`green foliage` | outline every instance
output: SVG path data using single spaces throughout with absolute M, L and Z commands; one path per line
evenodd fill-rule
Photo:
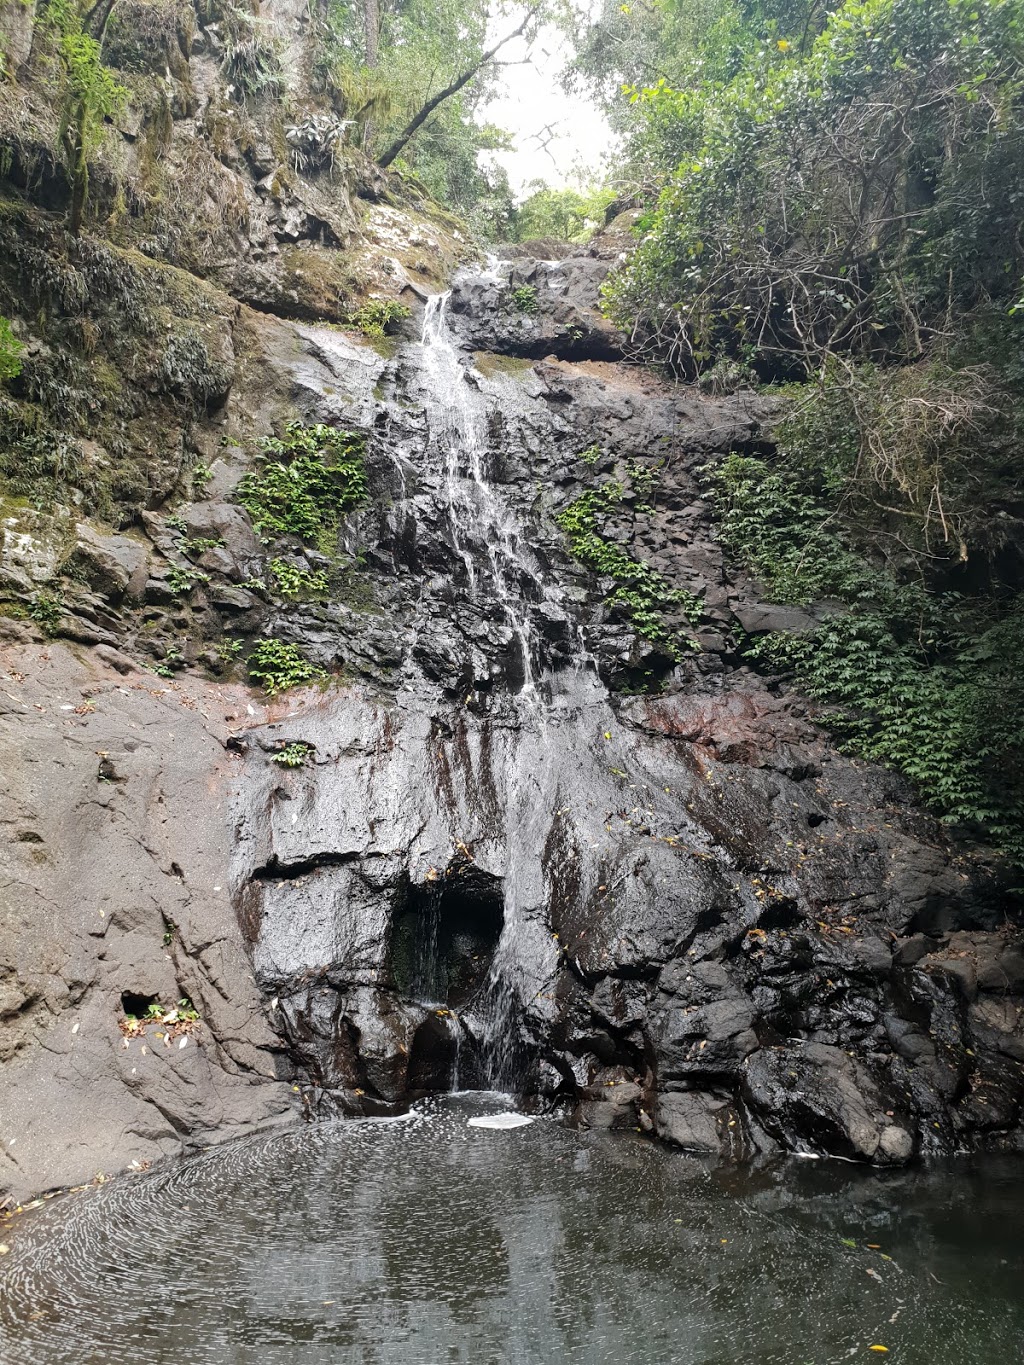
M 21 373 L 22 365 L 21 357 L 25 348 L 13 333 L 10 322 L 7 318 L 0 316 L 0 382 L 15 378 Z
M 250 512 L 256 532 L 270 539 L 293 534 L 305 543 L 333 554 L 340 517 L 367 500 L 368 486 L 365 465 L 365 437 L 319 424 L 310 425 L 294 422 L 288 424 L 284 439 L 267 439 L 263 445 L 265 453 L 279 458 L 264 463 L 258 471 L 244 475 L 238 486 L 238 501 Z
M 596 490 L 584 492 L 557 515 L 556 522 L 568 536 L 571 555 L 598 575 L 612 579 L 616 585 L 605 598 L 607 605 L 624 610 L 637 634 L 675 655 L 683 644 L 693 647 L 690 639 L 673 630 L 666 619 L 666 613 L 679 613 L 693 625 L 701 618 L 701 605 L 693 595 L 685 590 L 672 588 L 649 564 L 634 557 L 600 533 L 608 514 L 621 500 L 624 491 L 621 484 L 609 481 Z
M 805 5 L 750 27 L 729 61 L 696 63 L 678 88 L 663 78 L 631 93 L 638 121 L 662 129 L 663 187 L 633 260 L 607 286 L 608 307 L 619 323 L 640 335 L 652 352 L 683 368 L 698 369 L 751 348 L 763 374 L 817 374 L 834 354 L 877 360 L 914 360 L 947 330 L 950 309 L 966 310 L 993 299 L 1013 303 L 1022 263 L 1016 198 L 1024 157 L 1024 0 L 844 0 L 823 23 L 793 27 Z
M 32 596 L 26 609 L 27 616 L 38 624 L 46 635 L 53 636 L 57 634 L 65 613 L 65 606 L 62 596 L 39 591 Z
M 289 688 L 309 683 L 326 681 L 328 675 L 323 669 L 309 661 L 295 644 L 281 641 L 273 638 L 265 638 L 258 643 L 248 658 L 247 664 L 249 675 L 272 697 Z
M 213 476 L 212 471 L 209 466 L 202 462 L 198 462 L 192 467 L 191 476 L 193 493 L 198 496 L 204 492 Z
M 601 458 L 603 452 L 599 444 L 595 443 L 580 453 L 579 458 L 590 468 L 594 468 Z
M 175 595 L 184 595 L 189 593 L 200 584 L 211 581 L 209 575 L 191 566 L 186 567 L 174 566 L 168 570 L 166 578 L 168 590 Z
M 268 566 L 275 583 L 277 592 L 283 597 L 290 599 L 297 599 L 304 596 L 323 596 L 328 590 L 328 577 L 324 570 L 310 571 L 304 570 L 279 558 L 274 558 Z
M 183 553 L 190 556 L 199 555 L 208 550 L 222 547 L 224 541 L 220 538 L 202 537 L 186 538 L 179 542 L 178 549 Z
M 301 741 L 295 741 L 284 744 L 276 753 L 271 755 L 271 761 L 278 765 L 292 769 L 300 768 L 305 765 L 310 754 L 313 750 L 313 746 Z
M 522 285 L 511 290 L 509 296 L 512 306 L 518 311 L 529 316 L 535 315 L 538 310 L 538 300 L 536 288 L 530 285 Z
M 597 188 L 584 193 L 571 189 L 551 189 L 541 181 L 534 181 L 529 188 L 533 191 L 516 210 L 508 235 L 510 240 L 553 239 L 563 242 L 584 243 L 604 224 L 606 210 L 614 198 L 614 191 L 607 188 Z
M 44 40 L 49 46 L 54 60 L 60 124 L 60 140 L 72 186 L 72 199 L 69 220 L 70 231 L 76 235 L 80 230 L 86 206 L 90 162 L 104 134 L 105 121 L 117 115 L 123 107 L 128 93 L 103 63 L 100 43 L 84 29 L 85 14 L 77 0 L 49 0 L 39 20 Z
M 316 40 L 313 79 L 341 118 L 352 120 L 347 139 L 371 155 L 382 153 L 426 103 L 481 58 L 487 45 L 488 10 L 477 0 L 408 0 L 400 6 L 373 6 L 378 22 L 373 25 L 370 5 L 354 5 L 344 0 L 328 0 L 315 8 Z M 495 82 L 495 68 L 488 63 L 467 84 L 435 108 L 393 165 L 438 202 L 472 218 L 477 229 L 492 237 L 506 235 L 513 201 L 505 173 L 486 156 L 488 152 L 508 145 L 508 138 L 478 115 Z
M 841 514 L 844 486 L 833 465 L 810 471 L 786 456 L 777 464 L 733 454 L 718 468 L 706 471 L 721 538 L 740 561 L 758 575 L 773 600 L 800 604 L 827 597 L 836 604 L 833 613 L 812 632 L 765 636 L 748 650 L 753 659 L 791 671 L 810 695 L 828 704 L 824 717 L 848 752 L 898 769 L 916 784 L 925 800 L 944 820 L 972 826 L 1019 859 L 1024 858 L 1024 677 L 1018 664 L 1024 650 L 1024 598 L 1000 601 L 966 598 L 954 591 L 929 592 L 920 580 L 906 581 L 853 542 L 856 532 Z
M 216 650 L 218 658 L 223 664 L 229 664 L 239 656 L 244 646 L 243 640 L 236 638 L 224 637 L 217 643 Z
M 268 22 L 242 7 L 231 6 L 227 14 L 222 71 L 232 85 L 235 95 L 241 102 L 266 96 L 280 95 L 285 90 L 279 42 L 266 31 Z
M 348 317 L 349 325 L 355 327 L 368 337 L 379 339 L 384 337 L 394 322 L 406 318 L 410 315 L 410 309 L 396 300 L 390 299 L 370 299 Z

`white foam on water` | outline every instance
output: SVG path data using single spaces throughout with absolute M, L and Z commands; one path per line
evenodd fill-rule
M 468 1126 L 472 1126 L 489 1129 L 508 1130 L 525 1126 L 530 1124 L 534 1121 L 532 1117 L 508 1111 L 496 1114 L 478 1116 L 470 1118 L 467 1122 Z

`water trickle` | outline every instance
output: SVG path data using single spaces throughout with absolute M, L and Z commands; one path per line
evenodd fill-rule
M 428 298 L 422 328 L 423 370 L 428 398 L 427 415 L 431 438 L 443 458 L 445 495 L 453 543 L 463 563 L 470 595 L 482 601 L 489 593 L 512 629 L 518 651 L 517 689 L 524 702 L 537 698 L 539 641 L 529 602 L 549 600 L 553 591 L 544 583 L 538 562 L 525 540 L 518 519 L 507 501 L 499 496 L 487 478 L 488 420 L 486 401 L 472 385 L 453 338 L 447 317 L 451 291 Z

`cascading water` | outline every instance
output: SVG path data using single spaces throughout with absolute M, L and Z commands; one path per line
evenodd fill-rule
M 428 298 L 424 313 L 421 342 L 429 439 L 443 462 L 445 492 L 452 542 L 465 568 L 466 589 L 472 599 L 484 603 L 489 596 L 507 621 L 517 646 L 518 666 L 508 669 L 519 725 L 543 728 L 546 722 L 542 680 L 550 693 L 552 678 L 545 676 L 534 613 L 540 605 L 566 616 L 558 587 L 548 583 L 511 503 L 502 497 L 487 478 L 488 412 L 486 398 L 471 381 L 448 324 L 451 291 Z M 518 920 L 512 905 L 487 978 L 466 1013 L 476 1038 L 484 1080 L 494 1088 L 514 1087 L 521 1048 L 515 1032 L 521 1009 L 515 982 Z
M 444 457 L 445 485 L 453 543 L 464 565 L 470 594 L 479 597 L 490 591 L 511 628 L 518 647 L 520 671 L 520 696 L 523 701 L 535 701 L 537 684 L 537 636 L 526 599 L 543 600 L 547 595 L 535 560 L 524 543 L 520 529 L 509 507 L 499 498 L 486 477 L 487 410 L 484 400 L 472 389 L 452 337 L 448 321 L 449 292 L 429 297 L 425 309 L 422 332 L 423 366 L 429 400 L 428 417 L 432 437 Z M 474 556 L 483 550 L 488 572 L 481 582 Z

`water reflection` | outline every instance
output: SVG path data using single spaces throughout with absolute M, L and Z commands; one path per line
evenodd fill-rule
M 0 1272 L 0 1360 L 4 1365 L 139 1364 L 188 1360 L 203 1365 L 351 1362 L 361 1365 L 531 1365 L 558 1361 L 655 1365 L 809 1365 L 882 1357 L 908 1365 L 968 1365 L 1024 1361 L 1019 1229 L 1024 1193 L 1019 1163 L 993 1161 L 895 1173 L 795 1160 L 757 1173 L 710 1167 L 632 1136 L 575 1133 L 550 1120 L 507 1131 L 468 1126 L 469 1116 L 504 1105 L 498 1097 L 466 1096 L 428 1102 L 403 1120 L 342 1123 L 220 1149 L 168 1171 L 127 1179 L 49 1207 L 20 1223 Z

